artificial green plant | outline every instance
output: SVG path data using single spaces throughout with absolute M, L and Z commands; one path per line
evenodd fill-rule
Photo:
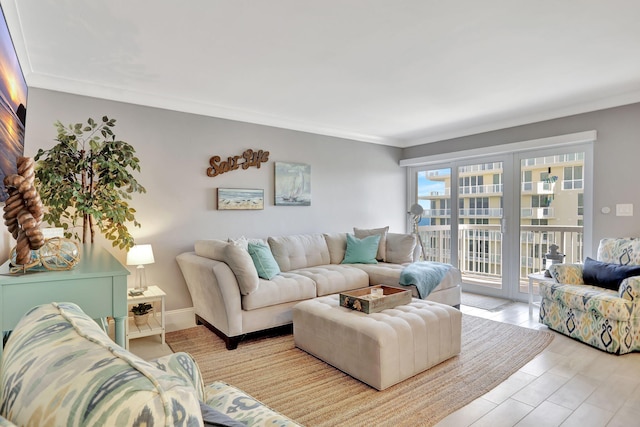
M 58 120 L 55 124 L 58 134 L 56 139 L 58 143 L 52 148 L 47 150 L 39 149 L 36 155 L 36 179 L 42 201 L 47 208 L 43 220 L 56 227 L 63 227 L 66 238 L 74 238 L 86 243 L 90 234 L 90 242 L 94 243 L 95 227 L 116 247 L 130 249 L 134 244 L 134 240 L 128 229 L 126 224 L 132 222 L 134 226 L 140 226 L 134 215 L 136 211 L 127 203 L 133 192 L 146 193 L 145 188 L 137 182 L 131 172 L 140 170 L 139 160 L 135 155 L 135 149 L 129 144 L 116 138 L 113 130 L 116 120 L 104 116 L 99 124 L 90 117 L 85 124 L 81 123 L 72 124 L 66 127 Z

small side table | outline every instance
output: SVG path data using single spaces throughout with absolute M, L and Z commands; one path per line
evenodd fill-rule
M 161 335 L 162 344 L 165 345 L 165 292 L 157 286 L 150 286 L 142 295 L 132 296 L 127 293 L 127 297 L 128 311 L 134 305 L 141 303 L 154 303 L 154 310 L 151 315 L 147 324 L 140 326 L 136 325 L 132 316 L 128 316 L 126 335 L 126 349 L 129 349 L 129 340 L 137 338 L 155 335 Z M 158 321 L 156 314 L 156 304 L 160 303 L 160 321 Z
M 552 280 L 552 278 L 545 275 L 543 271 L 538 273 L 533 273 L 528 275 L 529 282 L 528 289 L 528 298 L 529 312 L 529 316 L 532 317 L 533 313 L 533 306 L 540 307 L 540 302 L 534 302 L 533 289 L 535 283 L 540 283 L 540 282 Z

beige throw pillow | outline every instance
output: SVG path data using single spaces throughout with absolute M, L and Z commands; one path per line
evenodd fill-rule
M 381 235 L 377 253 L 376 260 L 386 262 L 386 237 L 389 229 L 388 225 L 387 227 L 375 229 L 359 229 L 354 227 L 354 236 L 360 239 L 373 235 Z
M 330 260 L 330 264 L 341 264 L 345 256 L 347 241 L 347 233 L 325 233 L 324 236 L 329 250 Z
M 208 258 L 219 261 L 225 261 L 224 255 L 224 251 L 228 243 L 224 241 L 211 239 L 212 240 L 197 240 L 194 245 L 194 248 L 196 255 Z
M 231 269 L 235 275 L 242 295 L 247 295 L 257 290 L 259 283 L 258 273 L 254 264 L 253 260 L 248 251 L 238 245 L 227 243 L 224 252 L 225 258 L 224 260 Z
M 386 240 L 386 262 L 400 264 L 410 263 L 414 262 L 414 254 L 417 243 L 416 235 L 412 234 L 408 234 L 388 233 Z

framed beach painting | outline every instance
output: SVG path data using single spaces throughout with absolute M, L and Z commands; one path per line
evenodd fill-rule
M 275 206 L 311 206 L 310 165 L 297 163 L 275 162 Z
M 217 188 L 217 210 L 264 210 L 264 189 L 246 189 L 224 188 Z

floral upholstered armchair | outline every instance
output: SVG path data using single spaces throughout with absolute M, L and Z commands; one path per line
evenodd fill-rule
M 584 264 L 553 264 L 549 269 L 553 280 L 540 283 L 541 303 L 539 321 L 556 331 L 610 353 L 623 354 L 640 350 L 640 238 L 605 238 L 600 241 L 597 254 L 597 261 L 587 258 Z

